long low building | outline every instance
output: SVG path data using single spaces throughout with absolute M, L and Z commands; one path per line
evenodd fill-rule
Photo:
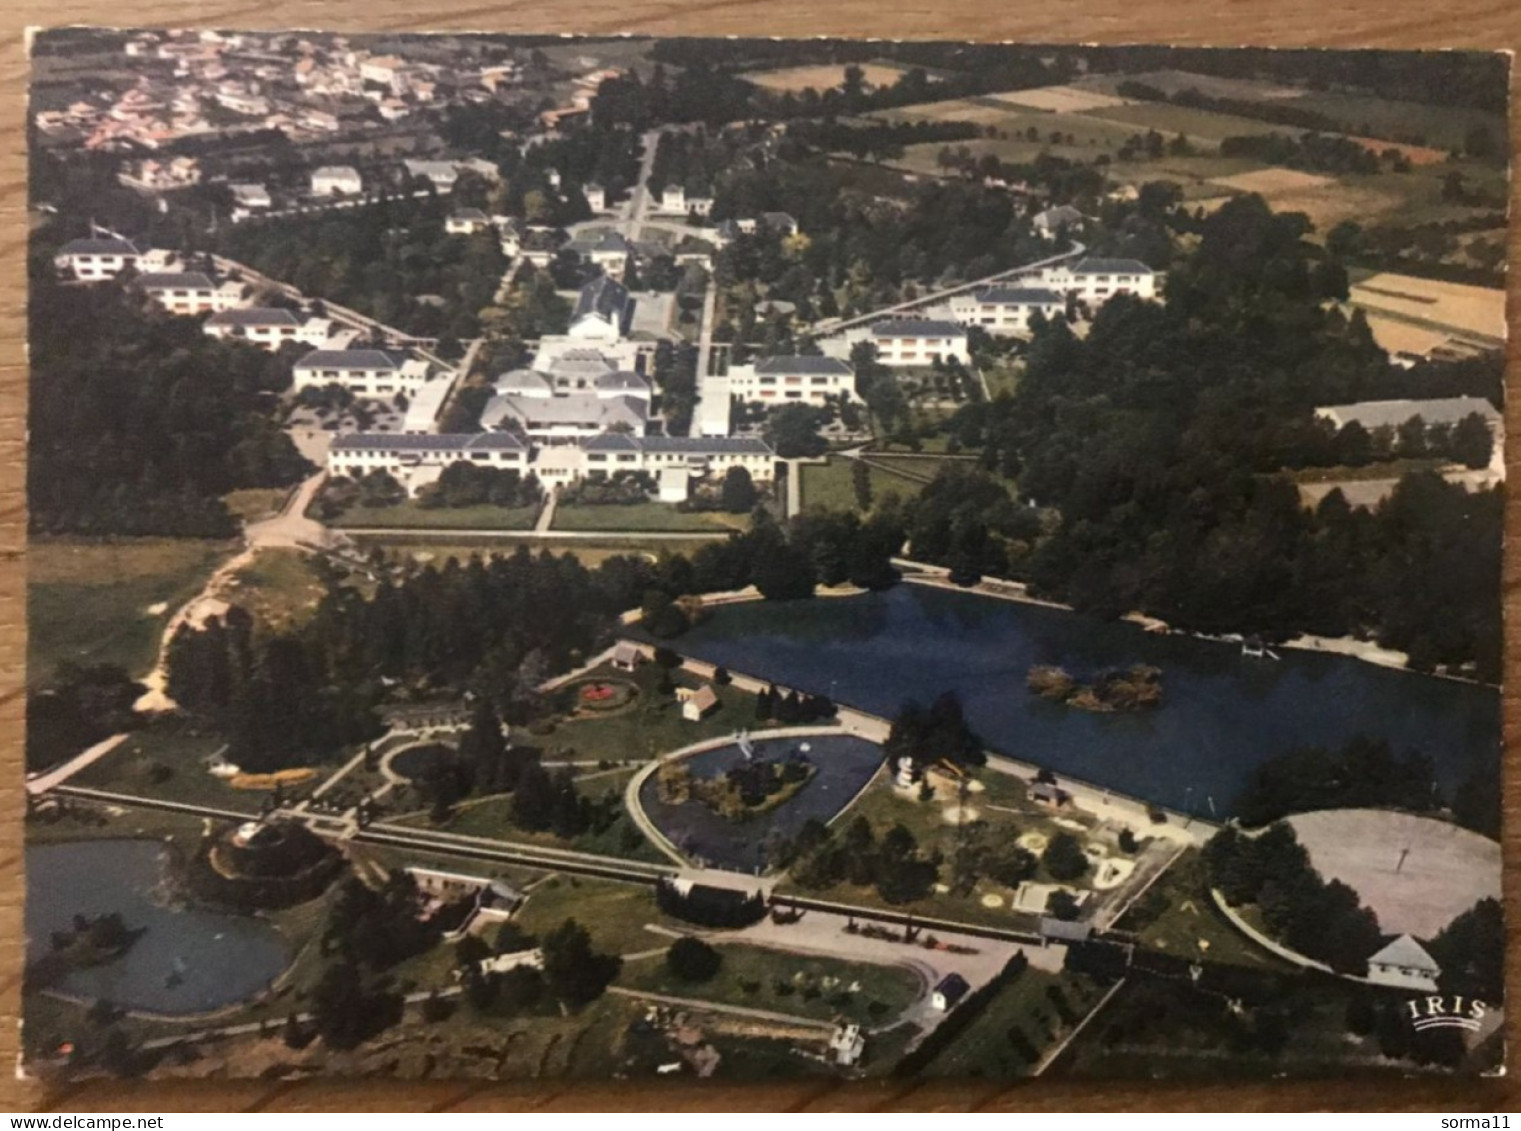
M 1027 333 L 1031 318 L 1037 311 L 1048 319 L 1062 313 L 1066 303 L 1061 295 L 1050 289 L 1009 286 L 993 286 L 974 292 L 957 295 L 950 300 L 951 311 L 956 320 L 966 326 L 979 326 L 996 336 Z
M 808 355 L 780 355 L 756 360 L 753 364 L 731 366 L 727 375 L 729 395 L 747 401 L 775 404 L 797 401 L 821 406 L 830 397 L 854 398 L 855 376 L 852 366 L 842 359 Z
M 1478 414 L 1490 428 L 1492 433 L 1498 433 L 1504 418 L 1486 398 L 1471 396 L 1458 396 L 1445 398 L 1369 401 L 1317 407 L 1315 413 L 1338 428 L 1356 422 L 1369 431 L 1384 427 L 1397 428 L 1417 416 L 1427 425 L 1442 424 L 1453 425 L 1471 415 Z
M 318 348 L 301 358 L 294 366 L 294 390 L 338 384 L 361 398 L 388 399 L 399 393 L 413 395 L 434 375 L 430 365 L 421 359 L 395 355 L 380 349 L 332 349 Z
M 622 473 L 648 473 L 661 482 L 664 491 L 671 480 L 684 474 L 687 483 L 710 476 L 721 477 L 734 467 L 742 467 L 759 483 L 774 479 L 776 455 L 770 445 L 757 438 L 701 437 L 643 437 L 617 433 L 601 434 L 574 445 L 550 446 L 537 451 L 515 434 L 504 432 L 424 435 L 385 433 L 353 433 L 334 438 L 327 457 L 327 471 L 334 477 L 359 478 L 376 471 L 388 472 L 411 493 L 436 478 L 439 470 L 458 461 L 534 474 L 544 483 L 557 484 L 584 478 L 606 478 Z
M 871 327 L 870 338 L 877 350 L 878 360 L 886 365 L 903 367 L 930 366 L 937 360 L 944 361 L 954 358 L 964 364 L 970 362 L 966 330 L 955 322 L 930 319 L 912 319 L 904 318 L 877 323 Z
M 1071 293 L 1090 305 L 1101 305 L 1109 299 L 1121 294 L 1129 294 L 1144 299 L 1153 299 L 1156 295 L 1157 278 L 1155 270 L 1135 259 L 1085 258 L 1069 265 L 1064 264 L 1044 269 L 1039 278 L 1044 287 L 1065 294 Z
M 223 311 L 213 314 L 202 326 L 208 336 L 245 342 L 273 350 L 289 342 L 321 347 L 335 336 L 335 328 L 332 319 L 314 317 L 303 320 L 290 310 L 281 308 L 255 307 Z
M 169 313 L 191 316 L 209 312 L 225 312 L 240 307 L 245 300 L 246 286 L 231 279 L 218 283 L 202 271 L 145 272 L 133 280 L 132 285 Z

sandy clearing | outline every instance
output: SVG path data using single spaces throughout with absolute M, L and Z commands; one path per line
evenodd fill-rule
M 1505 292 L 1498 288 L 1489 288 L 1384 272 L 1361 281 L 1349 290 L 1352 304 L 1371 310 L 1380 310 L 1490 337 L 1503 338 L 1505 334 Z
M 1212 183 L 1246 193 L 1260 193 L 1265 196 L 1323 187 L 1335 183 L 1330 177 L 1284 168 L 1270 168 L 1223 177 L 1214 178 Z
M 995 101 L 1016 106 L 1056 112 L 1080 113 L 1085 111 L 1128 105 L 1128 100 L 1102 92 L 1070 86 L 1060 85 L 989 94 L 984 96 Z
M 748 73 L 741 77 L 765 89 L 780 92 L 799 92 L 811 88 L 822 91 L 838 87 L 843 84 L 845 63 L 811 65 Z M 859 64 L 866 84 L 876 87 L 893 85 L 902 77 L 903 71 L 877 64 Z

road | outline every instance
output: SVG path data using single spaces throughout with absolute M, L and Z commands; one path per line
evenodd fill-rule
M 818 1030 L 824 1033 L 833 1032 L 833 1023 L 788 1014 L 748 1007 L 723 1004 L 709 1000 L 685 998 L 632 989 L 615 985 L 607 988 L 609 994 L 654 1002 L 688 1010 L 729 1015 L 765 1022 Z
M 559 486 L 553 486 L 548 490 L 544 504 L 534 526 L 534 534 L 539 535 L 550 534 L 557 505 Z
M 1084 244 L 1075 243 L 1070 250 L 1054 256 L 919 296 L 912 300 L 876 310 L 844 320 L 823 320 L 799 331 L 824 336 L 833 336 L 845 330 L 872 323 L 888 316 L 913 311 L 964 292 L 1026 274 L 1083 255 L 1087 250 Z
M 54 789 L 73 776 L 109 753 L 128 737 L 125 733 L 113 735 L 99 742 L 62 764 L 27 780 L 26 789 L 28 793 L 36 796 Z
M 735 532 L 728 529 L 680 531 L 607 530 L 599 531 L 581 531 L 521 529 L 510 530 L 497 528 L 476 529 L 438 528 L 360 527 L 344 529 L 343 533 L 350 536 L 403 536 L 409 540 L 429 537 L 456 539 L 460 537 L 604 542 L 609 541 L 633 541 L 638 542 L 725 539 Z
M 663 129 L 658 128 L 647 131 L 641 138 L 643 150 L 638 178 L 630 196 L 624 234 L 629 241 L 637 244 L 642 238 L 644 225 L 650 202 L 650 196 L 647 184 L 652 174 L 654 161 Z

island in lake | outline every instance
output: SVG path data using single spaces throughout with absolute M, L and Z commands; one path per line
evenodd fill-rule
M 684 762 L 673 762 L 663 766 L 656 776 L 658 795 L 666 804 L 681 804 L 694 799 L 729 820 L 743 820 L 778 807 L 792 798 L 808 784 L 817 771 L 800 748 L 794 748 L 786 757 L 774 760 L 761 757 L 749 758 L 713 777 L 695 776 Z
M 1139 711 L 1155 708 L 1161 704 L 1163 696 L 1162 674 L 1159 668 L 1145 664 L 1136 664 L 1127 668 L 1102 672 L 1089 683 L 1081 683 L 1062 667 L 1051 665 L 1033 665 L 1027 673 L 1026 684 L 1030 691 L 1042 698 L 1083 710 L 1100 712 Z

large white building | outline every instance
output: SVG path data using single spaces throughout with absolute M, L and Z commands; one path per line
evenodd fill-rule
M 289 342 L 320 347 L 331 339 L 334 329 L 332 320 L 324 318 L 310 318 L 304 321 L 291 311 L 279 308 L 260 307 L 228 310 L 213 314 L 203 325 L 204 332 L 212 337 L 243 341 L 273 350 Z
M 939 320 L 899 319 L 876 324 L 871 327 L 869 340 L 876 346 L 878 359 L 883 364 L 900 367 L 929 366 L 937 359 L 944 361 L 954 358 L 964 364 L 970 362 L 965 329 L 955 322 Z
M 605 433 L 574 444 L 533 450 L 520 438 L 504 431 L 473 434 L 414 435 L 386 433 L 357 433 L 336 437 L 329 450 L 326 467 L 331 475 L 358 478 L 375 471 L 386 471 L 414 495 L 419 487 L 436 480 L 442 468 L 463 460 L 482 466 L 512 469 L 550 483 L 605 477 L 628 472 L 647 472 L 665 485 L 685 477 L 688 488 L 693 480 L 725 476 L 731 467 L 744 467 L 758 483 L 774 479 L 775 451 L 762 440 L 750 438 L 647 437 Z
M 329 448 L 327 466 L 330 475 L 358 479 L 377 470 L 390 474 L 415 494 L 416 486 L 437 477 L 413 474 L 421 468 L 439 469 L 456 462 L 468 462 L 482 466 L 515 470 L 526 475 L 529 469 L 530 450 L 522 440 L 510 433 L 423 434 L 353 433 L 336 437 Z
M 246 289 L 243 284 L 229 280 L 218 284 L 202 271 L 145 273 L 137 277 L 132 284 L 158 305 L 172 314 L 195 315 L 210 312 L 230 311 L 244 303 Z
M 491 429 L 514 425 L 537 442 L 558 443 L 583 439 L 611 430 L 644 433 L 653 392 L 649 380 L 639 373 L 619 368 L 615 362 L 592 348 L 562 352 L 547 370 L 521 369 L 502 374 L 495 383 L 496 393 L 482 410 L 481 426 Z
M 363 181 L 357 170 L 350 166 L 325 166 L 317 169 L 311 174 L 311 192 L 318 196 L 345 195 L 359 195 L 363 190 Z
M 112 237 L 102 238 L 73 239 L 62 246 L 55 256 L 54 262 L 57 270 L 80 281 L 95 282 L 114 278 L 128 267 L 136 268 L 142 255 L 134 244 L 127 240 Z
M 949 302 L 953 316 L 964 326 L 979 326 L 996 336 L 1022 334 L 1028 331 L 1031 316 L 1038 311 L 1048 319 L 1065 310 L 1065 299 L 1050 289 L 1007 286 L 993 286 L 974 292 L 969 292 L 953 296 Z
M 830 397 L 853 397 L 855 392 L 855 372 L 848 362 L 837 358 L 805 355 L 785 355 L 755 360 L 753 364 L 731 366 L 727 376 L 729 395 L 747 401 L 775 404 L 799 401 L 821 406 Z
M 1100 304 L 1119 294 L 1131 294 L 1144 299 L 1154 298 L 1156 294 L 1156 273 L 1142 262 L 1132 259 L 1085 258 L 1071 264 L 1063 264 L 1043 269 L 1040 278 L 1042 286 L 1062 294 L 1074 294 L 1089 305 Z
M 446 191 L 452 189 L 459 176 L 458 166 L 454 162 L 416 159 L 405 159 L 404 164 L 407 175 L 411 178 L 428 180 L 437 190 Z
M 294 388 L 297 392 L 308 387 L 322 387 L 334 384 L 341 385 L 360 398 L 387 399 L 398 393 L 413 395 L 431 376 L 429 365 L 420 359 L 399 357 L 378 349 L 325 349 L 319 348 L 301 358 L 294 366 Z

